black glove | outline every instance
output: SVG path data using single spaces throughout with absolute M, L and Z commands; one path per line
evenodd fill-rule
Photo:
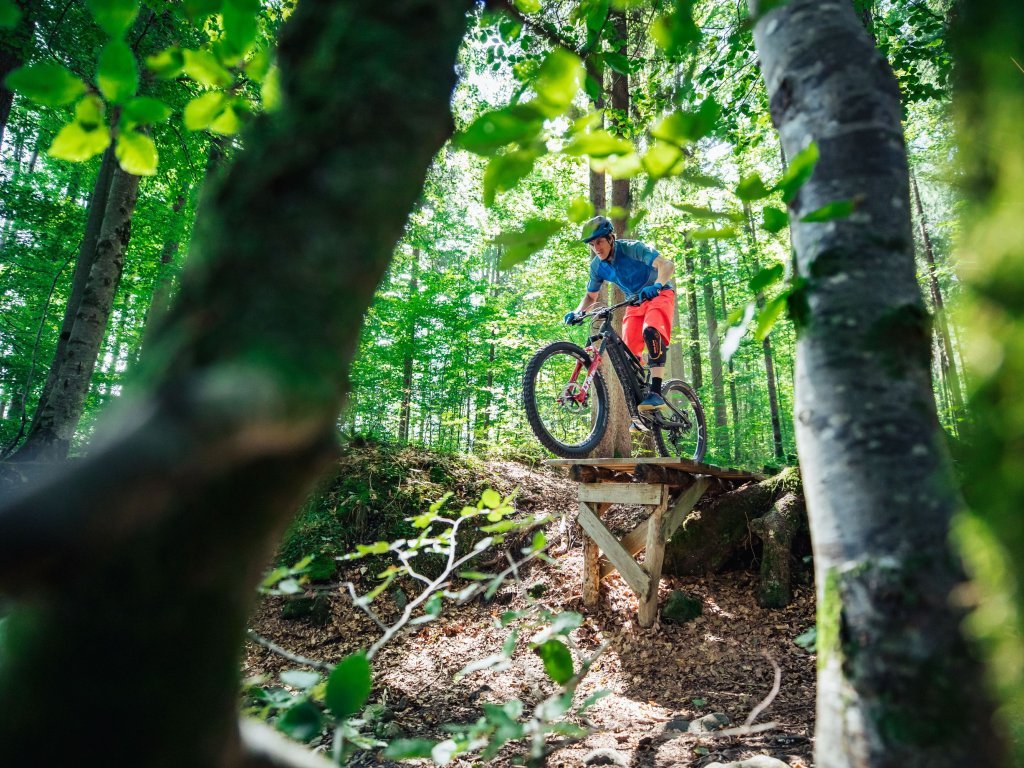
M 578 325 L 582 323 L 584 319 L 581 314 L 577 314 L 576 312 L 569 312 L 563 317 L 563 322 L 568 325 Z

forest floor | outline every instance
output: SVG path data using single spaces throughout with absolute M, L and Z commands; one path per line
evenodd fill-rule
M 793 641 L 814 624 L 813 587 L 800 586 L 791 605 L 783 610 L 763 610 L 754 599 L 756 575 L 742 571 L 692 578 L 663 577 L 661 584 L 662 605 L 670 590 L 682 590 L 702 601 L 703 615 L 683 625 L 660 623 L 645 631 L 636 624 L 637 598 L 616 573 L 603 580 L 599 608 L 585 611 L 582 604 L 582 540 L 580 531 L 560 518 L 575 508 L 575 485 L 558 474 L 512 462 L 491 462 L 485 467 L 493 486 L 504 493 L 518 485 L 517 508 L 527 514 L 547 512 L 560 517 L 549 524 L 550 562 L 534 561 L 489 601 L 477 599 L 460 606 L 447 606 L 438 620 L 409 628 L 384 647 L 374 660 L 374 700 L 385 706 L 386 737 L 445 739 L 444 723 L 471 723 L 481 716 L 481 704 L 521 699 L 525 713 L 555 690 L 538 657 L 528 649 L 529 634 L 520 637 L 509 669 L 474 672 L 454 682 L 454 673 L 476 660 L 499 652 L 510 633 L 497 622 L 503 613 L 537 603 L 553 612 L 578 611 L 586 618 L 569 636 L 576 664 L 606 647 L 577 690 L 576 702 L 603 688 L 610 692 L 575 722 L 593 730 L 586 738 L 558 749 L 548 758 L 548 766 L 620 765 L 642 767 L 703 766 L 768 754 L 793 767 L 811 766 L 815 692 L 815 657 Z M 370 644 L 381 632 L 339 589 L 328 592 L 330 609 L 324 626 L 282 617 L 282 597 L 264 596 L 250 624 L 255 632 L 294 653 L 331 663 Z M 254 643 L 248 643 L 243 675 L 273 681 L 281 671 L 298 666 Z M 770 699 L 746 733 L 692 733 L 713 714 L 726 715 L 725 730 L 742 727 L 751 711 Z M 369 591 L 372 573 L 356 560 L 337 576 Z M 385 619 L 398 614 L 394 593 L 387 593 L 374 604 Z M 352 765 L 398 765 L 367 752 L 351 761 Z M 508 766 L 518 750 L 507 745 L 489 765 Z M 612 524 L 626 525 L 631 510 L 613 510 Z M 453 766 L 482 765 L 473 755 L 454 759 Z M 777 694 L 771 697 L 778 665 L 781 683 Z M 423 760 L 403 764 L 429 765 Z

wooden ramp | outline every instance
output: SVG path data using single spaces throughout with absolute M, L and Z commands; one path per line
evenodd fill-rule
M 617 569 L 638 598 L 640 626 L 649 627 L 656 621 L 658 609 L 658 590 L 666 543 L 709 488 L 714 484 L 736 487 L 746 482 L 764 479 L 757 474 L 680 459 L 656 458 L 629 459 L 556 459 L 543 462 L 549 466 L 568 468 L 572 479 L 578 482 L 579 509 L 577 519 L 584 532 L 584 561 L 583 594 L 584 604 L 590 608 L 598 603 L 600 580 Z M 650 515 L 621 539 L 616 538 L 605 526 L 601 518 L 613 504 L 644 506 L 651 510 Z M 644 564 L 637 563 L 634 555 L 646 550 Z

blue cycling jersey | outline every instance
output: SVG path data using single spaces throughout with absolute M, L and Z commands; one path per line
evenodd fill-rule
M 614 250 L 610 260 L 604 261 L 595 255 L 590 264 L 590 274 L 586 291 L 593 293 L 599 291 L 604 280 L 615 283 L 628 295 L 636 295 L 643 287 L 657 283 L 657 271 L 651 264 L 660 255 L 656 250 L 638 240 L 618 240 L 614 241 Z

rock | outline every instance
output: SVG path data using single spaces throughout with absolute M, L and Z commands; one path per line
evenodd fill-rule
M 330 600 L 324 595 L 318 594 L 314 596 L 303 596 L 287 600 L 282 607 L 282 618 L 290 620 L 302 620 L 318 627 L 326 626 L 331 621 Z
M 731 724 L 731 720 L 724 713 L 711 713 L 691 722 L 687 732 L 696 734 L 703 733 L 709 733 L 718 730 Z
M 708 764 L 705 768 L 790 768 L 789 764 L 772 757 L 763 755 L 759 755 L 745 760 L 725 764 L 718 762 Z
M 586 755 L 584 762 L 585 765 L 614 765 L 626 768 L 629 762 L 623 754 L 615 750 L 604 748 L 594 750 Z
M 702 615 L 702 603 L 700 599 L 677 590 L 670 594 L 661 612 L 661 621 L 668 623 L 683 624 Z
M 665 731 L 688 732 L 691 724 L 689 720 L 676 716 L 666 723 L 665 727 Z

